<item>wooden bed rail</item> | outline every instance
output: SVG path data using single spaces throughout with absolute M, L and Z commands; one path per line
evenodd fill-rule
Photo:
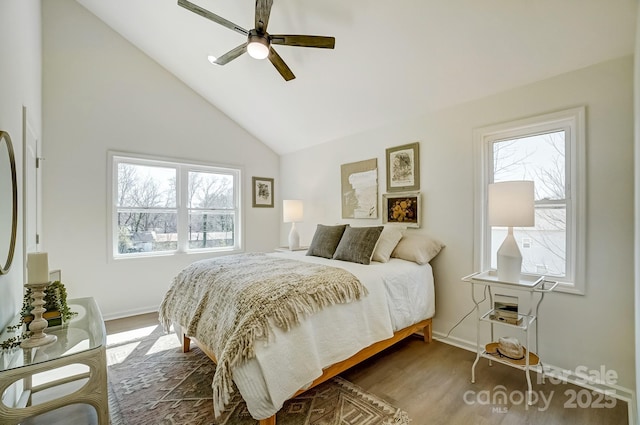
M 318 385 L 354 366 L 413 334 L 422 331 L 424 335 L 424 341 L 429 344 L 432 340 L 432 319 L 427 319 L 395 332 L 391 338 L 377 342 L 361 350 L 357 353 L 349 358 L 334 364 L 324 369 L 323 374 L 315 380 L 309 387 L 294 394 L 291 399 Z M 183 352 L 189 352 L 192 338 L 201 350 L 215 363 L 217 362 L 214 354 L 211 349 L 200 343 L 194 338 L 183 334 Z M 276 414 L 271 417 L 259 420 L 259 425 L 276 425 Z

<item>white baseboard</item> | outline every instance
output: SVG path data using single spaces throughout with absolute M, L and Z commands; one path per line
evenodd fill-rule
M 566 370 L 544 362 L 544 378 L 560 380 L 563 382 L 570 383 L 589 390 L 605 394 L 622 401 L 626 402 L 628 406 L 628 411 L 629 425 L 638 425 L 636 407 L 636 393 L 632 390 L 615 384 L 611 384 L 604 382 L 598 382 L 587 377 L 578 375 L 573 371 Z M 446 334 L 434 331 L 433 338 L 437 341 L 473 352 L 477 352 L 476 342 L 450 336 L 446 338 Z M 530 369 L 536 373 L 541 373 L 540 366 Z
M 137 315 L 144 314 L 153 313 L 158 311 L 158 305 L 153 305 L 155 306 L 151 306 L 140 308 L 123 311 L 116 312 L 104 315 L 103 316 L 104 321 L 112 320 L 129 317 Z

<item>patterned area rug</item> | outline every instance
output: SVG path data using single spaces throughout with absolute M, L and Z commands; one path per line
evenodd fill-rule
M 178 339 L 173 334 L 165 335 L 159 326 L 146 329 L 146 335 L 123 335 L 110 338 L 107 354 L 108 358 L 109 398 L 112 425 L 175 425 L 182 424 L 197 425 L 214 424 L 211 394 L 211 384 L 215 366 L 198 347 L 193 344 L 191 352 L 182 354 Z M 392 406 L 387 402 L 340 378 L 336 377 L 290 401 L 277 413 L 276 425 L 396 425 L 409 424 L 410 420 L 405 412 Z M 216 425 L 254 425 L 259 422 L 251 418 L 242 399 L 236 391 L 236 396 Z

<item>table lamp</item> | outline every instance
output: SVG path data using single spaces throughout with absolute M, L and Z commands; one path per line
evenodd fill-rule
M 497 277 L 501 281 L 518 283 L 520 279 L 522 263 L 522 255 L 513 234 L 513 227 L 530 227 L 535 225 L 534 198 L 534 181 L 507 181 L 488 185 L 488 225 L 493 226 L 508 227 L 508 234 L 497 252 Z
M 288 223 L 292 223 L 291 229 L 288 237 L 289 249 L 294 251 L 300 247 L 300 240 L 298 232 L 295 226 L 295 222 L 301 222 L 303 218 L 303 202 L 300 200 L 283 200 L 283 222 Z

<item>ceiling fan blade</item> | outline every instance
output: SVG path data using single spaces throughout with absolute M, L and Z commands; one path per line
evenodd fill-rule
M 280 34 L 269 36 L 272 44 L 306 47 L 323 48 L 334 49 L 335 45 L 335 37 L 316 36 L 308 35 L 285 35 Z
M 224 65 L 240 56 L 246 52 L 247 43 L 245 43 L 220 56 L 213 62 L 219 65 Z
M 219 16 L 186 0 L 178 0 L 178 5 L 188 10 L 219 24 L 244 35 L 248 37 L 249 31 Z
M 295 78 L 295 76 L 291 70 L 277 53 L 273 48 L 270 48 L 269 55 L 268 57 L 271 62 L 286 81 L 289 81 Z
M 273 2 L 273 0 L 256 0 L 255 13 L 255 28 L 258 32 L 263 34 L 266 33 L 267 28 Z

